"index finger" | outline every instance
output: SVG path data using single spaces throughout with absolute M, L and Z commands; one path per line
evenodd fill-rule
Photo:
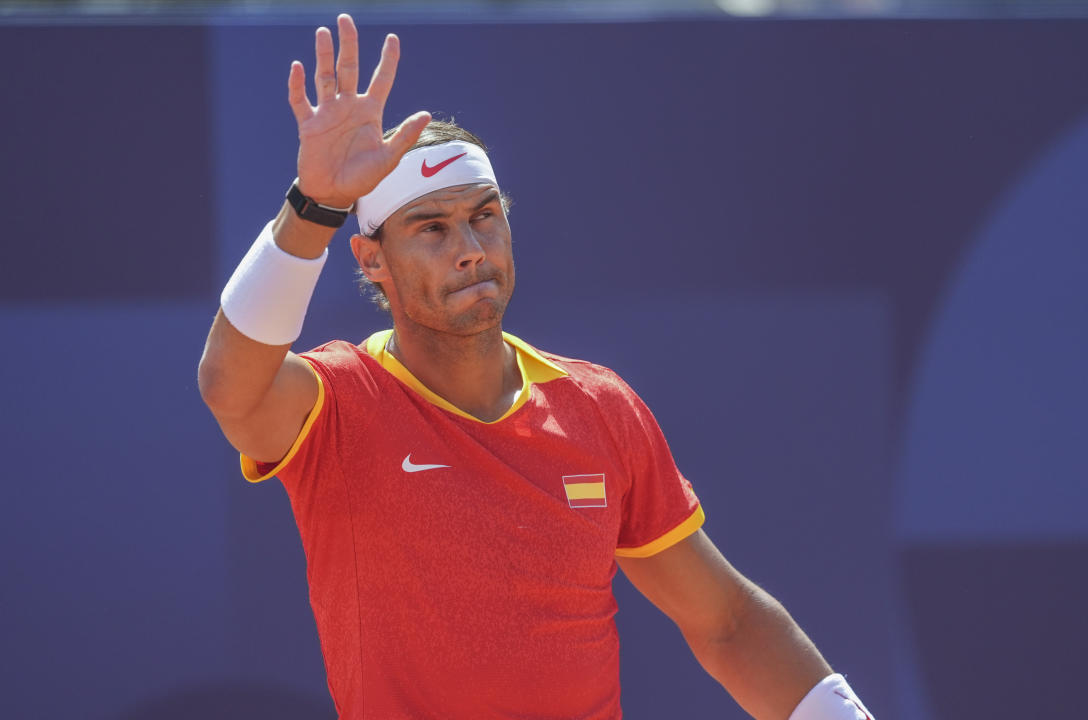
M 339 41 L 339 50 L 336 67 L 338 92 L 356 94 L 358 81 L 358 34 L 352 18 L 347 14 L 341 14 L 337 17 Z
M 372 97 L 384 106 L 392 87 L 399 58 L 399 38 L 394 34 L 388 34 L 384 42 L 379 63 L 375 70 L 366 92 L 367 95 Z

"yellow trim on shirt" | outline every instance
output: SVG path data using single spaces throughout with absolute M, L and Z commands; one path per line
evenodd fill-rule
M 464 418 L 485 424 L 492 424 L 500 422 L 513 414 L 530 398 L 532 383 L 542 383 L 568 375 L 564 370 L 541 355 L 533 348 L 516 337 L 504 332 L 503 339 L 515 349 L 517 363 L 523 379 L 522 387 L 512 406 L 498 419 L 488 422 L 483 421 L 462 410 L 428 388 L 420 381 L 391 354 L 386 351 L 386 347 L 393 330 L 386 330 L 375 333 L 368 338 L 364 345 L 366 352 L 395 377 L 433 405 Z
M 308 366 L 318 382 L 318 396 L 313 407 L 293 444 L 285 456 L 276 465 L 272 470 L 262 475 L 258 470 L 256 461 L 240 452 L 240 458 L 242 473 L 246 480 L 252 483 L 260 482 L 274 476 L 286 466 L 294 456 L 307 436 L 313 424 L 321 412 L 324 402 L 325 394 L 324 385 L 321 377 L 313 366 L 307 361 Z
M 623 557 L 644 558 L 654 555 L 683 540 L 698 530 L 705 521 L 705 515 L 700 504 L 695 510 L 685 521 L 655 540 L 642 546 L 631 548 L 616 548 L 615 556 Z

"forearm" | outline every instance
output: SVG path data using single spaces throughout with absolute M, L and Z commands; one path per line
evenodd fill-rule
M 685 638 L 704 669 L 720 683 L 746 711 L 759 720 L 786 720 L 802 699 L 818 682 L 832 672 L 816 648 L 779 602 L 752 583 L 746 583 L 731 624 L 715 632 L 698 635 L 685 633 Z
M 286 201 L 273 222 L 273 234 L 277 245 L 287 253 L 305 259 L 313 259 L 322 255 L 334 236 L 337 229 L 300 219 Z

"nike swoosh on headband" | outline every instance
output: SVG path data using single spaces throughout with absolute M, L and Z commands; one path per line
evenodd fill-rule
M 853 704 L 857 709 L 860 712 L 865 716 L 865 720 L 871 720 L 871 716 L 854 700 L 841 692 L 835 689 L 834 694 L 839 696 Z
M 451 163 L 467 154 L 468 153 L 461 153 L 437 164 L 432 167 L 428 167 L 426 159 L 423 160 L 421 167 L 421 174 L 427 178 L 431 177 L 447 166 Z

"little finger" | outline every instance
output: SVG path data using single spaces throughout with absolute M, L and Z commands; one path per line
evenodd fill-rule
M 384 42 L 379 63 L 375 69 L 366 93 L 368 97 L 373 97 L 379 104 L 383 108 L 392 88 L 400 55 L 399 44 L 399 38 L 393 34 L 388 34 Z

